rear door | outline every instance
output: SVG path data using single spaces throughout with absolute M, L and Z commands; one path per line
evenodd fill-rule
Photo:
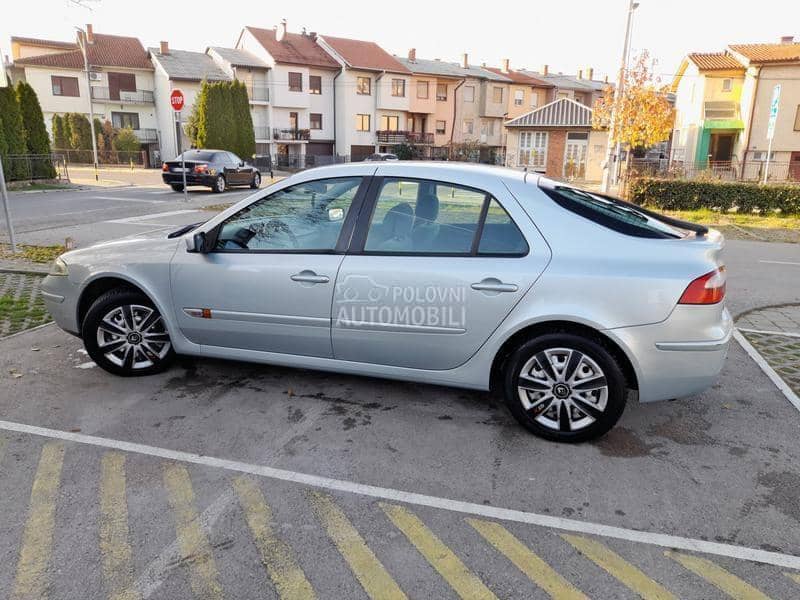
M 522 209 L 499 180 L 484 179 L 488 187 L 465 186 L 453 181 L 396 177 L 376 177 L 361 213 L 351 247 L 340 268 L 333 301 L 332 334 L 334 357 L 338 359 L 424 369 L 453 369 L 474 354 L 533 284 L 549 261 L 549 250 Z

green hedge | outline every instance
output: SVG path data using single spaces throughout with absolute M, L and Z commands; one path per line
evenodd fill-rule
M 653 206 L 663 210 L 692 210 L 704 208 L 726 212 L 736 209 L 740 213 L 780 211 L 785 214 L 800 214 L 800 186 L 787 184 L 779 185 L 775 184 L 763 185 L 753 183 L 733 182 L 711 182 L 684 180 L 673 180 L 650 178 L 643 178 L 632 181 L 629 188 L 629 200 L 636 204 Z

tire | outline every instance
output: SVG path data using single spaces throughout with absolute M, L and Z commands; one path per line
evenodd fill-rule
M 168 332 L 159 312 L 145 295 L 135 290 L 121 288 L 107 292 L 95 300 L 84 319 L 81 332 L 86 351 L 95 363 L 110 373 L 121 376 L 135 376 L 155 374 L 168 368 L 175 355 Z
M 213 193 L 223 193 L 226 188 L 226 183 L 225 179 L 222 175 L 218 175 L 212 187 Z
M 259 173 L 258 172 L 254 173 L 254 174 L 250 185 L 251 189 L 258 189 L 260 186 L 261 181 L 261 177 Z
M 627 389 L 625 377 L 617 361 L 607 349 L 592 339 L 567 332 L 544 334 L 521 345 L 507 360 L 504 373 L 504 393 L 507 405 L 514 416 L 524 427 L 539 437 L 558 442 L 577 443 L 599 437 L 611 429 L 622 415 L 626 402 Z
M 184 188 L 182 184 L 171 184 L 170 186 L 173 191 L 178 192 L 182 192 Z

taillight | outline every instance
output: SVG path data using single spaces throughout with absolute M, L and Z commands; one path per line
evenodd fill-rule
M 197 173 L 207 173 L 208 171 L 208 165 L 204 164 L 199 164 L 201 165 L 196 165 L 194 168 L 194 172 Z
M 167 163 L 163 163 L 162 166 L 162 171 L 167 172 L 169 171 L 169 167 L 168 167 Z
M 721 266 L 716 269 L 696 279 L 689 284 L 679 300 L 679 304 L 700 305 L 716 304 L 722 301 L 725 295 L 726 285 L 726 280 L 725 267 Z

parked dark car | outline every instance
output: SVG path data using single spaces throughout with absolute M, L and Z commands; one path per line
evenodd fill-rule
M 186 186 L 198 185 L 209 187 L 216 193 L 224 192 L 229 186 L 249 186 L 254 189 L 260 187 L 261 177 L 259 170 L 232 153 L 224 150 L 202 149 L 193 149 L 185 152 L 174 159 L 163 163 L 162 170 L 162 180 L 175 191 L 183 191 L 183 175 L 182 168 L 185 168 Z

